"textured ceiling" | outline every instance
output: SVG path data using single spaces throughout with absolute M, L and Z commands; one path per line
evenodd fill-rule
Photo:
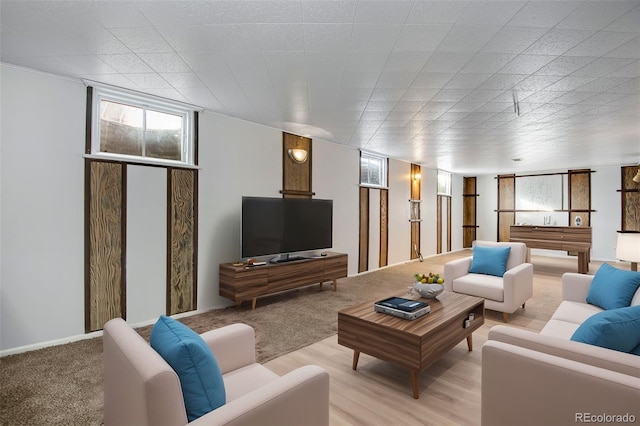
M 295 133 L 388 155 L 395 158 L 463 174 L 520 172 L 640 162 L 640 1 L 287 1 L 0 1 L 1 62 L 66 76 L 84 78 L 195 104 L 210 110 Z

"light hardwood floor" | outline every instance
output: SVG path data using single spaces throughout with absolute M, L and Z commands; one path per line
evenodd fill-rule
M 331 377 L 330 392 L 330 425 L 480 425 L 481 348 L 487 339 L 489 329 L 494 325 L 503 324 L 501 312 L 486 311 L 484 325 L 473 334 L 474 350 L 469 353 L 465 339 L 438 361 L 422 373 L 420 383 L 420 398 L 416 401 L 411 394 L 411 380 L 409 371 L 361 353 L 357 371 L 351 369 L 353 351 L 338 344 L 336 335 L 268 362 L 265 366 L 282 375 L 300 366 L 311 364 L 320 365 L 328 371 Z M 577 261 L 573 259 L 533 256 L 534 272 L 534 294 L 525 307 L 510 316 L 509 325 L 537 331 L 541 330 L 561 301 L 561 277 L 564 272 L 577 272 Z M 440 263 L 461 256 L 453 254 L 437 257 Z M 591 261 L 590 274 L 594 274 L 601 263 Z

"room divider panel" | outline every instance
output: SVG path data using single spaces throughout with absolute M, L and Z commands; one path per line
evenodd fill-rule
M 168 199 L 167 204 L 167 297 L 167 315 L 195 310 L 197 302 L 197 231 L 197 171 L 186 169 L 168 169 L 167 178 Z
M 87 160 L 85 162 L 85 275 L 85 331 L 89 332 L 101 329 L 108 320 L 118 317 L 126 318 L 126 223 L 125 219 L 126 193 L 126 165 L 121 163 Z

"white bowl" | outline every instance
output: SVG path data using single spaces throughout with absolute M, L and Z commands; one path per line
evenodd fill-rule
M 413 288 L 424 298 L 435 298 L 444 291 L 444 286 L 441 284 L 424 284 L 419 282 L 415 282 Z

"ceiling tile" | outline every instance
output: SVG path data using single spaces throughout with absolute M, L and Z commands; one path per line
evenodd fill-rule
M 451 25 L 447 24 L 432 24 L 428 25 L 405 25 L 402 29 L 398 38 L 393 47 L 394 51 L 409 51 L 413 52 L 426 51 L 434 51 L 445 37 L 451 29 Z
M 504 27 L 480 50 L 483 52 L 506 53 L 514 53 L 519 54 L 529 47 L 541 37 L 546 31 L 546 29 L 538 28 L 512 27 Z
M 544 66 L 556 58 L 556 56 L 542 55 L 529 55 L 523 54 L 518 56 L 498 71 L 501 74 L 532 74 L 539 70 Z
M 408 24 L 453 24 L 458 21 L 470 3 L 470 1 L 450 1 L 445 0 L 441 1 L 424 1 L 416 2 L 407 20 Z
M 133 53 L 158 53 L 173 52 L 172 48 L 155 28 L 149 27 L 125 27 L 123 28 L 113 28 L 110 30 L 113 35 L 130 49 Z
M 396 39 L 402 28 L 402 25 L 368 24 L 354 24 L 349 47 L 351 51 L 362 51 L 375 52 L 377 51 L 390 52 L 394 45 Z
M 566 55 L 571 56 L 602 56 L 619 47 L 635 37 L 634 33 L 599 32 L 598 32 L 585 40 L 572 49 L 566 52 Z
M 149 73 L 153 72 L 152 68 L 143 61 L 136 55 L 132 54 L 118 54 L 114 55 L 96 55 L 102 60 L 118 72 L 123 74 L 136 73 Z
M 353 23 L 355 18 L 356 8 L 358 3 L 357 0 L 341 1 L 328 1 L 324 0 L 318 1 L 306 1 L 301 2 L 304 23 Z
M 546 33 L 526 49 L 524 53 L 530 54 L 547 55 L 562 55 L 595 33 L 591 30 L 583 30 L 561 29 L 554 28 Z
M 570 14 L 582 3 L 578 1 L 530 1 L 523 7 L 518 12 L 508 23 L 509 26 L 530 27 L 553 28 Z
M 153 69 L 158 72 L 186 72 L 190 71 L 188 66 L 177 53 L 149 53 L 145 54 L 138 54 L 139 58 L 147 64 Z
M 525 1 L 513 1 L 474 1 L 468 6 L 460 18 L 457 23 L 461 25 L 505 25 L 519 12 L 526 3 Z
M 438 51 L 451 52 L 475 52 L 481 48 L 500 30 L 500 26 L 471 26 L 455 25 L 447 34 L 437 48 Z
M 637 5 L 637 2 L 631 1 L 591 2 L 587 1 L 582 4 L 571 14 L 557 25 L 558 28 L 599 30 L 619 19 L 627 12 Z
M 401 24 L 405 22 L 412 8 L 413 1 L 393 1 L 375 0 L 373 1 L 362 1 L 358 3 L 355 19 L 355 23 L 380 24 Z
M 473 53 L 459 52 L 434 52 L 429 59 L 423 68 L 423 72 L 434 73 L 456 73 L 473 57 Z

